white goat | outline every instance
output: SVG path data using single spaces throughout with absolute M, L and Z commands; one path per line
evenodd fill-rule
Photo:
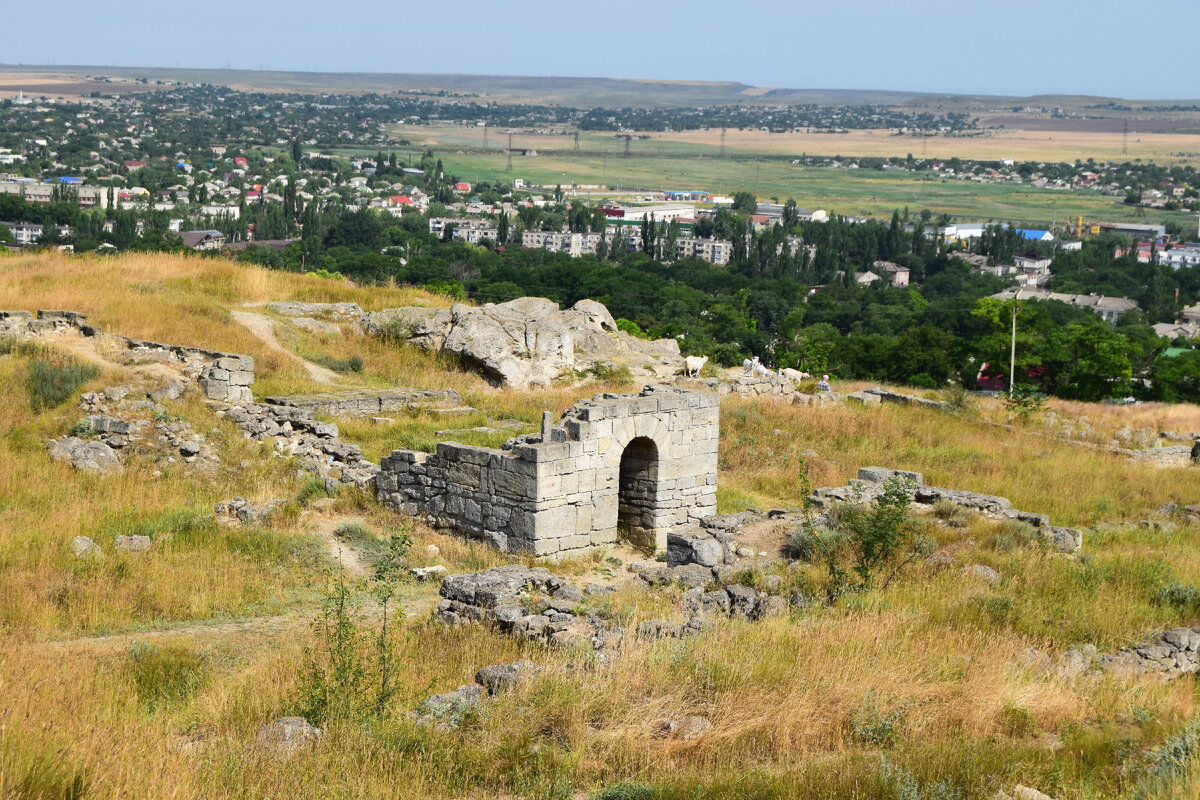
M 706 364 L 709 360 L 707 356 L 689 356 L 684 358 L 684 373 L 690 377 L 698 377 L 700 371 Z
M 746 359 L 743 361 L 744 375 L 758 375 L 758 369 L 761 365 L 758 357 L 756 356 L 751 359 Z
M 753 366 L 753 373 L 754 377 L 763 378 L 767 377 L 773 373 L 765 365 L 756 362 Z
M 779 371 L 779 375 L 795 383 L 810 379 L 811 375 L 807 373 L 790 368 L 783 368 Z

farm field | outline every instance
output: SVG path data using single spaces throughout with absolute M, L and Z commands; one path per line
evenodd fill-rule
M 955 157 L 966 159 L 1070 162 L 1092 158 L 1098 161 L 1142 160 L 1171 165 L 1178 164 L 1200 166 L 1200 133 L 1145 133 L 1137 131 L 1138 120 L 1132 120 L 1127 140 L 1120 129 L 1113 131 L 1066 130 L 1054 131 L 1013 129 L 989 130 L 977 136 L 929 136 L 895 135 L 885 130 L 853 130 L 842 133 L 772 133 L 756 130 L 726 129 L 725 146 L 726 155 L 799 157 L 803 154 L 824 156 L 897 157 L 913 156 L 945 160 Z M 690 155 L 719 155 L 722 131 L 715 128 L 680 132 L 635 134 L 630 147 L 635 154 Z M 395 125 L 390 130 L 423 145 L 483 148 L 483 128 L 439 124 L 415 128 Z M 557 151 L 574 149 L 573 130 L 563 135 L 529 134 L 513 135 L 513 147 Z M 580 150 L 621 155 L 625 140 L 612 131 L 581 131 Z M 499 149 L 507 144 L 507 136 L 495 128 L 489 129 L 489 146 Z M 1076 123 L 1085 128 L 1085 120 Z
M 631 157 L 624 157 L 624 141 L 609 133 L 581 132 L 579 153 L 570 135 L 513 135 L 513 148 L 537 150 L 537 156 L 513 156 L 513 173 L 507 173 L 506 137 L 492 129 L 488 135 L 489 149 L 483 149 L 483 128 L 441 125 L 416 127 L 396 126 L 392 132 L 411 141 L 411 156 L 428 147 L 438 155 L 451 173 L 469 181 L 519 178 L 538 185 L 600 185 L 651 190 L 673 189 L 704 189 L 721 195 L 747 190 L 762 198 L 795 199 L 801 207 L 821 208 L 837 214 L 887 216 L 896 208 L 925 209 L 958 217 L 1044 224 L 1081 216 L 1088 220 L 1131 220 L 1137 213 L 1115 198 L 1088 191 L 1056 191 L 1011 184 L 988 184 L 932 178 L 929 174 L 844 168 L 805 167 L 780 154 L 784 134 L 727 131 L 726 158 L 719 158 L 719 147 L 709 141 L 720 132 L 691 132 L 692 142 L 661 136 L 631 142 Z M 931 155 L 943 144 L 964 158 L 966 154 L 952 149 L 976 140 L 951 138 L 924 140 L 859 131 L 859 139 L 870 145 L 857 155 L 920 155 L 923 140 Z M 810 156 L 852 155 L 838 135 L 812 134 Z M 1195 217 L 1178 212 L 1146 211 L 1146 222 L 1175 219 L 1190 225 Z M 772 148 L 755 154 L 749 148 L 762 145 Z M 1192 137 L 1194 147 L 1200 153 L 1200 137 Z M 795 159 L 803 158 L 805 150 L 793 151 Z M 1098 143 L 1107 134 L 1093 134 Z
M 1092 193 L 1043 191 L 1025 186 L 943 181 L 922 181 L 916 174 L 806 167 L 779 161 L 754 161 L 750 159 L 610 158 L 560 155 L 514 158 L 513 172 L 508 174 L 503 154 L 461 153 L 438 153 L 450 173 L 470 181 L 521 178 L 540 185 L 601 184 L 642 189 L 701 188 L 727 195 L 744 190 L 763 198 L 795 199 L 801 207 L 824 209 L 835 214 L 887 216 L 899 208 L 926 209 L 959 217 L 1045 223 L 1077 216 L 1100 220 L 1129 220 L 1134 212 L 1113 198 Z M 1155 220 L 1187 216 L 1162 212 L 1146 216 Z

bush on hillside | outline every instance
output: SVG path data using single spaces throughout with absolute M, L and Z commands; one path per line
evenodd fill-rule
M 99 376 L 99 368 L 90 364 L 82 364 L 70 358 L 60 361 L 44 357 L 37 357 L 30 362 L 26 380 L 26 386 L 31 408 L 36 413 L 57 407 L 67 401 L 85 384 Z

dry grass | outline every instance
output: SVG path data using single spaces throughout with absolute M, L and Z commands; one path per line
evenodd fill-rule
M 811 155 L 856 157 L 904 157 L 910 154 L 939 159 L 959 158 L 997 161 L 1008 157 L 1020 161 L 1072 162 L 1079 159 L 1123 161 L 1137 159 L 1161 163 L 1198 164 L 1195 153 L 1200 151 L 1200 135 L 1179 133 L 1135 133 L 1124 142 L 1122 132 L 1052 131 L 1009 129 L 988 131 L 985 135 L 966 137 L 897 135 L 884 130 L 853 130 L 842 133 L 775 133 L 730 128 L 725 131 L 725 149 L 729 154 Z M 666 133 L 649 133 L 650 140 L 633 143 L 640 152 L 719 152 L 722 134 L 719 128 Z M 420 128 L 420 143 L 434 146 L 482 148 L 483 129 L 451 125 L 434 125 Z M 513 147 L 551 151 L 569 149 L 574 145 L 572 136 L 513 135 Z M 610 132 L 584 132 L 580 136 L 582 148 L 617 154 L 624 144 Z M 493 129 L 489 142 L 497 151 L 504 144 Z M 413 131 L 406 127 L 401 132 L 412 137 Z
M 307 625 L 331 568 L 307 518 L 294 511 L 251 531 L 219 528 L 202 519 L 223 496 L 294 497 L 302 484 L 291 463 L 267 456 L 191 398 L 178 411 L 221 446 L 222 466 L 210 479 L 134 457 L 123 475 L 89 477 L 48 461 L 41 442 L 70 428 L 80 413 L 74 403 L 34 416 L 23 393 L 24 356 L 0 356 L 0 720 L 0 797 L 65 796 L 76 780 L 89 798 L 177 797 L 566 797 L 628 780 L 656 785 L 666 797 L 894 798 L 904 796 L 881 767 L 883 757 L 925 788 L 943 780 L 969 800 L 1024 782 L 1063 800 L 1113 797 L 1128 786 L 1143 748 L 1159 743 L 1197 714 L 1194 682 L 1065 675 L 1041 666 L 1031 647 L 1056 659 L 1072 644 L 1091 642 L 1105 649 L 1140 640 L 1149 630 L 1197 622 L 1196 611 L 1155 604 L 1155 591 L 1171 582 L 1200 583 L 1194 526 L 1160 533 L 1121 523 L 1087 533 L 1083 558 L 1056 557 L 979 517 L 960 528 L 929 527 L 953 566 L 913 565 L 886 589 L 758 622 L 723 622 L 688 640 L 628 641 L 614 664 L 597 668 L 585 653 L 553 651 L 478 627 L 447 629 L 429 619 L 437 584 L 404 583 L 400 595 L 409 615 L 394 648 L 402 667 L 399 695 L 384 719 L 332 724 L 315 750 L 280 759 L 253 744 L 263 723 L 296 711 Z M 813 409 L 730 399 L 722 408 L 721 507 L 797 505 L 810 486 L 840 485 L 867 463 L 920 470 L 930 483 L 1005 495 L 1021 508 L 1049 513 L 1057 524 L 1137 521 L 1167 500 L 1200 496 L 1200 472 L 1156 469 L 968 418 L 895 407 Z M 0 307 L 79 307 L 116 332 L 253 353 L 267 386 L 312 389 L 291 365 L 227 322 L 229 308 L 284 298 L 353 300 L 369 308 L 439 299 L 396 287 L 377 291 L 201 259 L 132 257 L 118 261 L 25 257 L 0 264 Z M 479 413 L 462 419 L 415 413 L 388 427 L 338 421 L 371 455 L 430 441 L 438 429 L 516 419 L 533 428 L 543 409 L 556 411 L 605 386 L 502 393 L 454 366 L 409 349 L 388 347 L 347 333 L 340 337 L 284 339 L 303 354 L 364 358 L 360 384 L 455 387 Z M 457 732 L 424 727 L 405 717 L 420 698 L 469 683 L 478 667 L 519 658 L 551 667 L 537 681 L 495 700 Z M 346 495 L 337 500 L 339 516 L 358 516 L 377 535 L 403 529 L 415 538 L 412 564 L 444 563 L 453 571 L 481 569 L 510 559 Z M 140 637 L 205 669 L 204 682 L 154 705 L 139 692 L 130 645 Z M 649 592 L 627 588 L 595 605 L 631 631 L 644 619 L 682 618 L 679 588 Z M 1128 412 L 1186 429 L 1195 410 L 1070 407 L 1108 425 Z M 661 738 L 659 721 L 690 714 L 709 717 L 713 732 L 693 743 Z M 873 697 L 883 714 L 903 708 L 890 746 L 855 727 Z M 785 586 L 818 597 L 825 577 L 818 567 L 775 566 Z M 118 556 L 110 544 L 121 533 L 150 532 L 157 540 L 149 554 Z M 599 557 L 553 567 L 583 584 L 613 568 Z M 67 549 L 74 535 L 92 536 L 107 552 L 99 561 L 77 561 Z M 964 579 L 963 564 L 990 564 L 1002 577 L 994 587 Z M 203 623 L 278 613 L 285 618 L 253 629 Z M 91 389 L 135 379 L 127 370 L 108 364 Z M 73 636 L 124 631 L 122 638 L 76 642 Z M 369 584 L 353 587 L 366 610 Z M 1193 777 L 1174 788 L 1195 797 Z

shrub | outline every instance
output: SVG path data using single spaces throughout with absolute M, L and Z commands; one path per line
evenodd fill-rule
M 884 483 L 882 492 L 870 507 L 860 504 L 844 504 L 839 512 L 838 529 L 845 533 L 854 552 L 856 562 L 853 568 L 860 578 L 863 588 L 869 589 L 878 570 L 891 562 L 903 543 L 914 538 L 916 529 L 909 512 L 913 492 L 910 482 L 894 476 Z
M 135 642 L 129 650 L 129 666 L 137 692 L 139 705 L 151 711 L 189 699 L 208 685 L 209 673 L 207 661 L 203 656 L 181 646 L 171 645 L 162 648 L 142 642 Z
M 304 483 L 297 494 L 297 502 L 302 505 L 306 505 L 316 499 L 330 496 L 329 490 L 324 480 L 320 478 L 310 477 Z
M 406 345 L 414 334 L 415 328 L 413 323 L 403 318 L 393 317 L 375 329 L 374 336 L 385 344 L 394 345 Z
M 972 598 L 971 602 L 992 624 L 997 625 L 1005 624 L 1011 620 L 1014 614 L 1015 605 L 1012 598 L 1004 595 L 990 597 L 978 597 Z
M 1038 391 L 1036 387 L 1024 384 L 1017 384 L 1005 402 L 1009 413 L 1014 415 L 1023 423 L 1028 422 L 1045 408 L 1046 397 Z
M 639 782 L 623 781 L 598 791 L 593 796 L 593 800 L 654 800 L 662 794 L 652 786 Z
M 874 692 L 869 690 L 864 697 L 863 702 L 850 721 L 851 734 L 856 741 L 880 747 L 890 747 L 899 741 L 906 719 L 908 704 L 904 703 L 887 712 L 881 710 Z
M 364 366 L 364 362 L 362 357 L 358 355 L 353 355 L 348 358 L 341 359 L 330 356 L 318 356 L 313 359 L 315 362 L 327 368 L 339 373 L 358 373 L 362 371 Z
M 64 403 L 84 385 L 99 376 L 99 368 L 90 364 L 82 364 L 70 358 L 57 362 L 48 358 L 38 357 L 30 362 L 26 380 L 26 386 L 31 408 L 35 413 L 54 408 Z
M 609 382 L 617 382 L 624 383 L 632 380 L 632 374 L 630 368 L 626 365 L 618 365 L 603 363 L 597 363 L 585 370 L 585 374 L 589 374 L 602 381 Z
M 1155 594 L 1153 600 L 1157 605 L 1173 607 L 1181 612 L 1191 614 L 1200 608 L 1200 588 L 1193 584 L 1186 584 L 1179 582 L 1163 585 Z
M 1200 720 L 1192 722 L 1188 727 L 1151 751 L 1146 758 L 1146 770 L 1143 776 L 1138 779 L 1129 797 L 1134 798 L 1163 797 L 1171 796 L 1172 785 L 1184 779 L 1190 770 L 1194 770 L 1194 763 L 1200 752 Z
M 617 318 L 615 322 L 617 329 L 626 333 L 638 339 L 649 340 L 650 336 L 643 331 L 635 322 L 624 318 Z
M 962 792 L 947 780 L 940 780 L 923 786 L 909 770 L 883 759 L 880 766 L 880 778 L 890 791 L 890 796 L 898 800 L 960 800 Z
M 942 499 L 936 502 L 933 507 L 933 516 L 951 527 L 958 528 L 966 528 L 970 520 L 969 512 L 965 509 L 950 501 Z

